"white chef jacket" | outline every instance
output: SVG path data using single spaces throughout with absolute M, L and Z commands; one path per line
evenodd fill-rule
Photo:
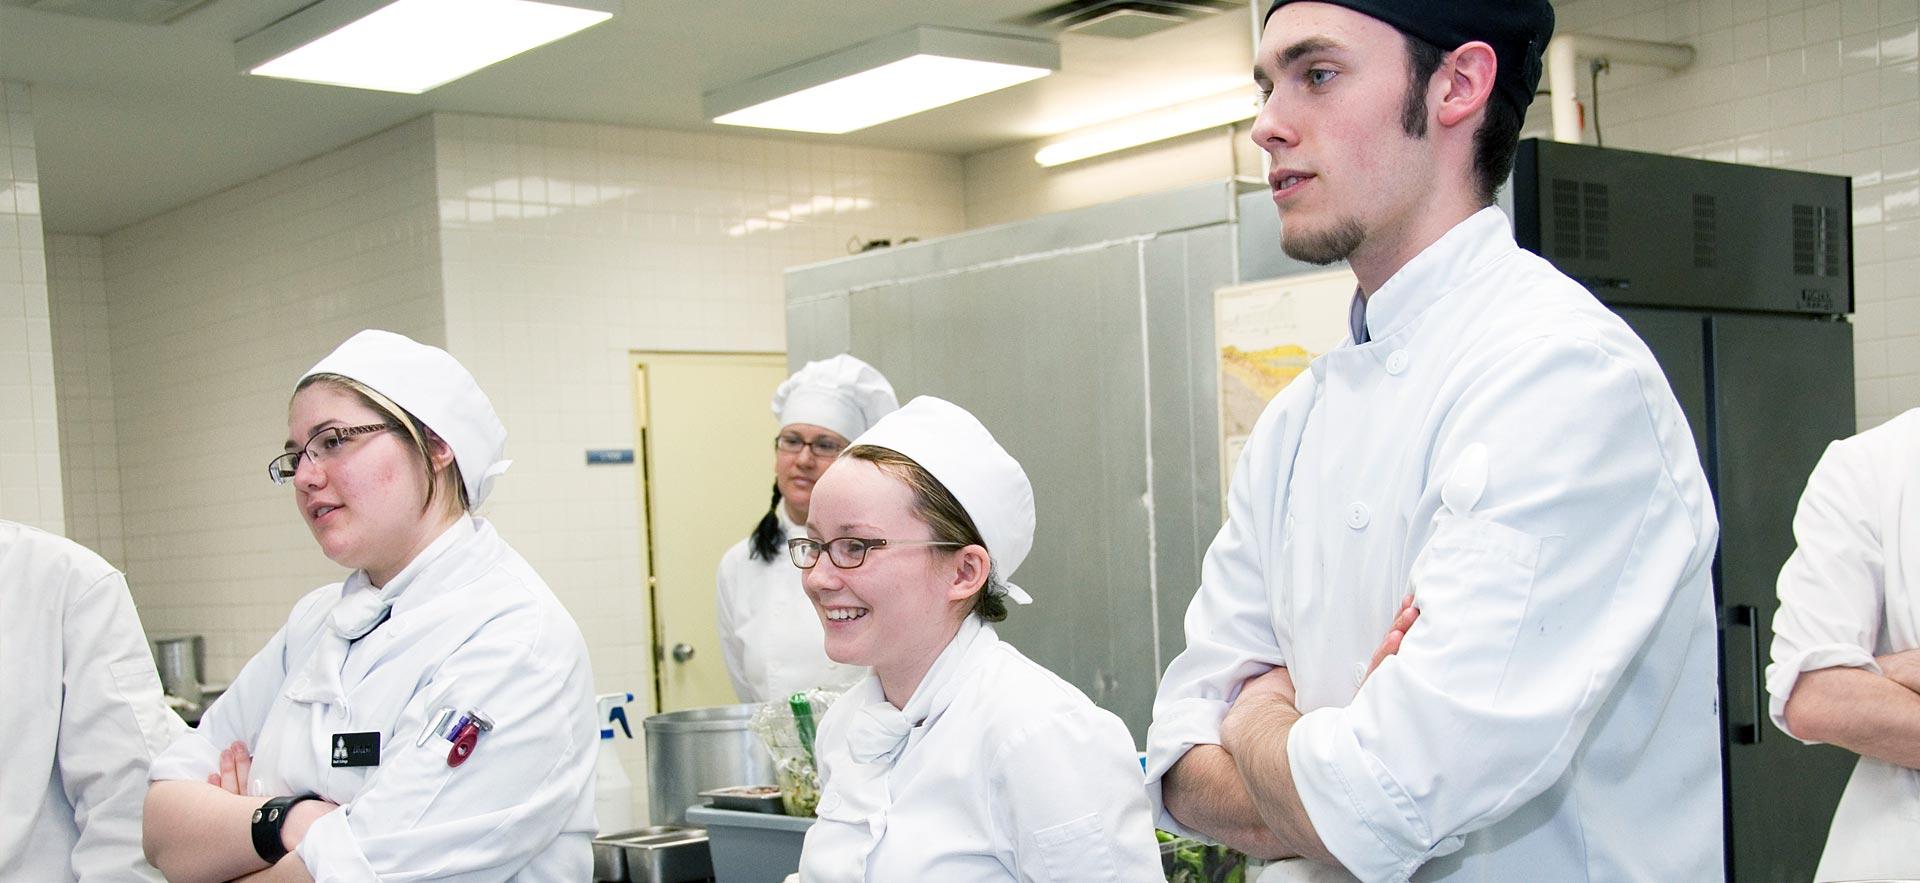
M 1125 725 L 1072 686 L 1001 641 L 991 626 L 970 615 L 905 706 L 913 726 L 892 762 L 859 763 L 850 752 L 849 731 L 864 708 L 885 701 L 877 676 L 863 678 L 835 703 L 819 724 L 816 742 L 823 782 L 817 820 L 806 836 L 798 878 L 805 883 L 1023 881 L 1062 883 L 1069 881 L 1163 881 L 1136 753 Z
M 1920 648 L 1920 408 L 1853 437 L 1832 443 L 1812 473 L 1793 522 L 1798 547 L 1786 563 L 1777 582 L 1781 605 L 1773 622 L 1774 638 L 1767 678 L 1773 722 L 1788 733 L 1784 709 L 1801 673 L 1846 665 L 1880 673 L 1875 656 Z M 1920 772 L 1864 756 L 1855 768 L 1835 814 L 1816 881 L 1920 876 Z
M 250 746 L 257 793 L 280 795 L 312 792 L 343 807 L 314 822 L 297 851 L 316 881 L 387 879 L 577 881 L 589 879 L 595 828 L 593 782 L 598 732 L 587 652 L 577 626 L 537 574 L 483 519 L 462 517 L 381 590 L 392 601 L 391 618 L 350 646 L 337 673 L 338 690 L 331 701 L 296 702 L 292 695 L 331 690 L 329 673 L 307 666 L 322 642 L 343 640 L 328 627 L 328 615 L 346 593 L 372 590 L 362 572 L 307 594 L 286 622 L 207 711 L 198 728 L 175 741 L 153 767 L 153 779 L 199 779 L 216 770 L 220 748 L 237 740 Z M 480 712 L 495 721 L 462 766 L 449 766 L 450 741 L 425 730 L 441 707 Z M 378 766 L 332 768 L 331 750 L 336 733 L 378 733 Z
M 150 649 L 123 576 L 98 555 L 64 538 L 0 519 L 0 671 L 4 673 L 6 702 L 0 704 L 0 740 L 7 746 L 4 769 L 0 769 L 0 880 L 45 881 L 158 881 L 161 875 L 143 859 L 142 810 L 150 762 L 186 725 L 164 702 Z
M 1709 572 L 1718 526 L 1688 425 L 1652 355 L 1626 325 L 1575 283 L 1514 243 L 1506 216 L 1490 207 L 1463 221 L 1405 265 L 1368 300 L 1365 318 L 1371 341 L 1322 354 L 1267 407 L 1244 451 L 1228 493 L 1228 519 L 1204 558 L 1201 584 L 1186 617 L 1187 646 L 1163 678 L 1149 735 L 1148 785 L 1162 828 L 1180 830 L 1161 802 L 1161 777 L 1194 744 L 1218 744 L 1220 723 L 1245 679 L 1287 665 L 1303 712 L 1287 744 L 1298 794 L 1321 839 L 1352 875 L 1363 880 L 1709 880 L 1723 875 L 1715 622 Z M 1360 684 L 1403 595 L 1414 592 L 1422 615 L 1398 651 Z M 1291 879 L 1285 862 L 1262 879 Z
M 751 537 L 737 543 L 722 556 L 717 572 L 717 625 L 729 677 L 741 702 L 765 702 L 784 698 L 797 691 L 821 687 L 840 691 L 866 675 L 867 667 L 836 663 L 825 654 L 823 627 L 801 584 L 802 571 L 792 564 L 783 544 L 772 561 L 760 561 L 751 556 Z M 774 506 L 785 537 L 805 536 L 804 528 L 789 520 L 784 504 Z

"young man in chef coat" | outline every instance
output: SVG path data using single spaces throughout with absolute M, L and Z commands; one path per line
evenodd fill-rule
M 187 726 L 163 701 L 161 684 L 124 576 L 98 555 L 70 540 L 21 524 L 0 519 L 0 625 L 0 673 L 4 673 L 6 702 L 0 705 L 0 743 L 6 746 L 6 770 L 0 773 L 0 881 L 127 883 L 162 879 L 141 853 L 142 805 L 151 761 Z
M 1228 496 L 1228 520 L 1209 550 L 1186 622 L 1187 647 L 1165 673 L 1149 738 L 1149 787 L 1162 827 L 1199 833 L 1266 857 L 1288 857 L 1264 879 L 1461 880 L 1709 880 L 1723 875 L 1715 630 L 1709 569 L 1719 529 L 1688 425 L 1651 353 L 1622 321 L 1542 259 L 1518 248 L 1492 197 L 1509 172 L 1519 125 L 1536 87 L 1554 16 L 1546 1 L 1277 0 L 1268 11 L 1254 73 L 1266 100 L 1251 135 L 1270 158 L 1269 177 L 1288 255 L 1320 264 L 1346 260 L 1358 279 L 1348 342 L 1319 358 L 1268 406 L 1240 460 Z

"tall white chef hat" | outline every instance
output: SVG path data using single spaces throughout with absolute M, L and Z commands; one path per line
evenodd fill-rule
M 1031 596 L 1008 579 L 1031 551 L 1036 521 L 1033 489 L 1023 469 L 975 416 L 953 403 L 935 397 L 921 396 L 885 417 L 852 443 L 887 448 L 912 459 L 950 491 L 978 529 L 992 559 L 993 570 L 1008 597 L 1018 604 L 1031 604 Z
M 334 374 L 351 378 L 378 392 L 416 417 L 451 446 L 465 485 L 470 507 L 478 507 L 490 491 L 495 478 L 506 471 L 513 461 L 504 459 L 506 432 L 490 401 L 469 372 L 446 351 L 389 331 L 365 330 L 354 335 L 312 367 L 301 379 L 317 374 Z
M 778 387 L 770 404 L 782 427 L 798 423 L 810 424 L 831 430 L 848 439 L 861 435 L 878 420 L 897 409 L 899 404 L 892 386 L 880 372 L 865 362 L 848 354 L 839 354 L 826 359 L 808 362 Z

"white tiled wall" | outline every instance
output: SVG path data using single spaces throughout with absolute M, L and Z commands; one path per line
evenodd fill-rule
M 47 235 L 47 274 L 67 537 L 89 547 L 117 566 L 125 566 L 124 546 L 108 328 L 109 317 L 102 239 L 93 236 Z
M 54 369 L 48 306 L 46 253 L 43 241 L 30 90 L 23 84 L 0 80 L 0 517 L 63 533 L 64 527 Z
M 958 158 L 761 138 L 441 115 L 425 118 L 104 237 L 60 237 L 54 247 L 67 397 L 105 406 L 74 414 L 74 426 L 111 420 L 116 432 L 75 462 L 101 489 L 117 458 L 123 562 L 152 634 L 206 634 L 211 678 L 227 678 L 270 636 L 300 594 L 341 574 L 319 555 L 282 489 L 265 481 L 264 465 L 284 441 L 286 400 L 299 373 L 355 329 L 380 326 L 446 346 L 474 372 L 510 427 L 515 466 L 483 511 L 554 587 L 586 632 L 600 686 L 644 689 L 651 677 L 636 487 L 630 467 L 584 469 L 583 448 L 634 446 L 629 353 L 634 350 L 779 351 L 785 349 L 783 268 L 846 254 L 849 240 L 943 235 L 963 228 L 962 170 Z M 87 519 L 110 547 L 111 505 L 94 498 Z M 626 759 L 630 771 L 645 769 L 636 742 Z
M 1856 384 L 1859 425 L 1865 429 L 1920 403 L 1920 0 L 1558 0 L 1559 31 L 1690 44 L 1699 53 L 1693 66 L 1677 74 L 1618 66 L 1599 78 L 1601 135 L 1608 146 L 1851 175 L 1854 183 Z M 1584 83 L 1581 98 L 1592 102 Z
M 955 157 L 823 145 L 746 135 L 691 133 L 455 115 L 435 116 L 449 347 L 478 376 L 510 429 L 513 467 L 487 505 L 487 514 L 555 589 L 584 628 L 600 689 L 646 689 L 652 678 L 636 479 L 631 467 L 585 467 L 586 448 L 636 447 L 630 353 L 636 350 L 784 351 L 784 268 L 847 254 L 849 240 L 943 235 L 963 228 L 961 166 Z M 624 743 L 625 764 L 636 777 L 645 768 L 637 743 Z
M 283 447 L 287 403 L 297 378 L 331 348 L 362 327 L 383 327 L 435 343 L 444 342 L 431 126 L 423 118 L 106 236 L 104 242 L 115 442 L 120 469 L 125 568 L 150 636 L 195 632 L 207 636 L 208 674 L 227 679 L 281 625 L 298 596 L 344 574 L 320 554 L 289 499 L 289 489 L 269 483 L 264 466 Z

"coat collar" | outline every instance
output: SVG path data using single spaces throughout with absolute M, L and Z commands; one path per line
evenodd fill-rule
M 1490 205 L 1461 221 L 1402 267 L 1366 300 L 1363 315 L 1370 342 L 1382 342 L 1401 332 L 1431 306 L 1478 273 L 1483 266 L 1517 250 L 1508 217 L 1498 208 Z
M 463 514 L 380 590 L 382 597 L 394 605 L 396 614 L 423 604 L 438 593 L 434 588 L 446 588 L 450 584 L 444 579 L 421 579 L 426 574 L 445 575 L 453 568 L 466 564 L 468 556 L 458 555 L 448 556 L 449 552 L 467 543 L 484 529 L 490 533 L 492 528 L 482 519 Z M 342 594 L 353 588 L 355 579 L 364 580 L 364 571 L 356 571 Z M 408 591 L 416 583 L 421 584 L 421 591 Z

